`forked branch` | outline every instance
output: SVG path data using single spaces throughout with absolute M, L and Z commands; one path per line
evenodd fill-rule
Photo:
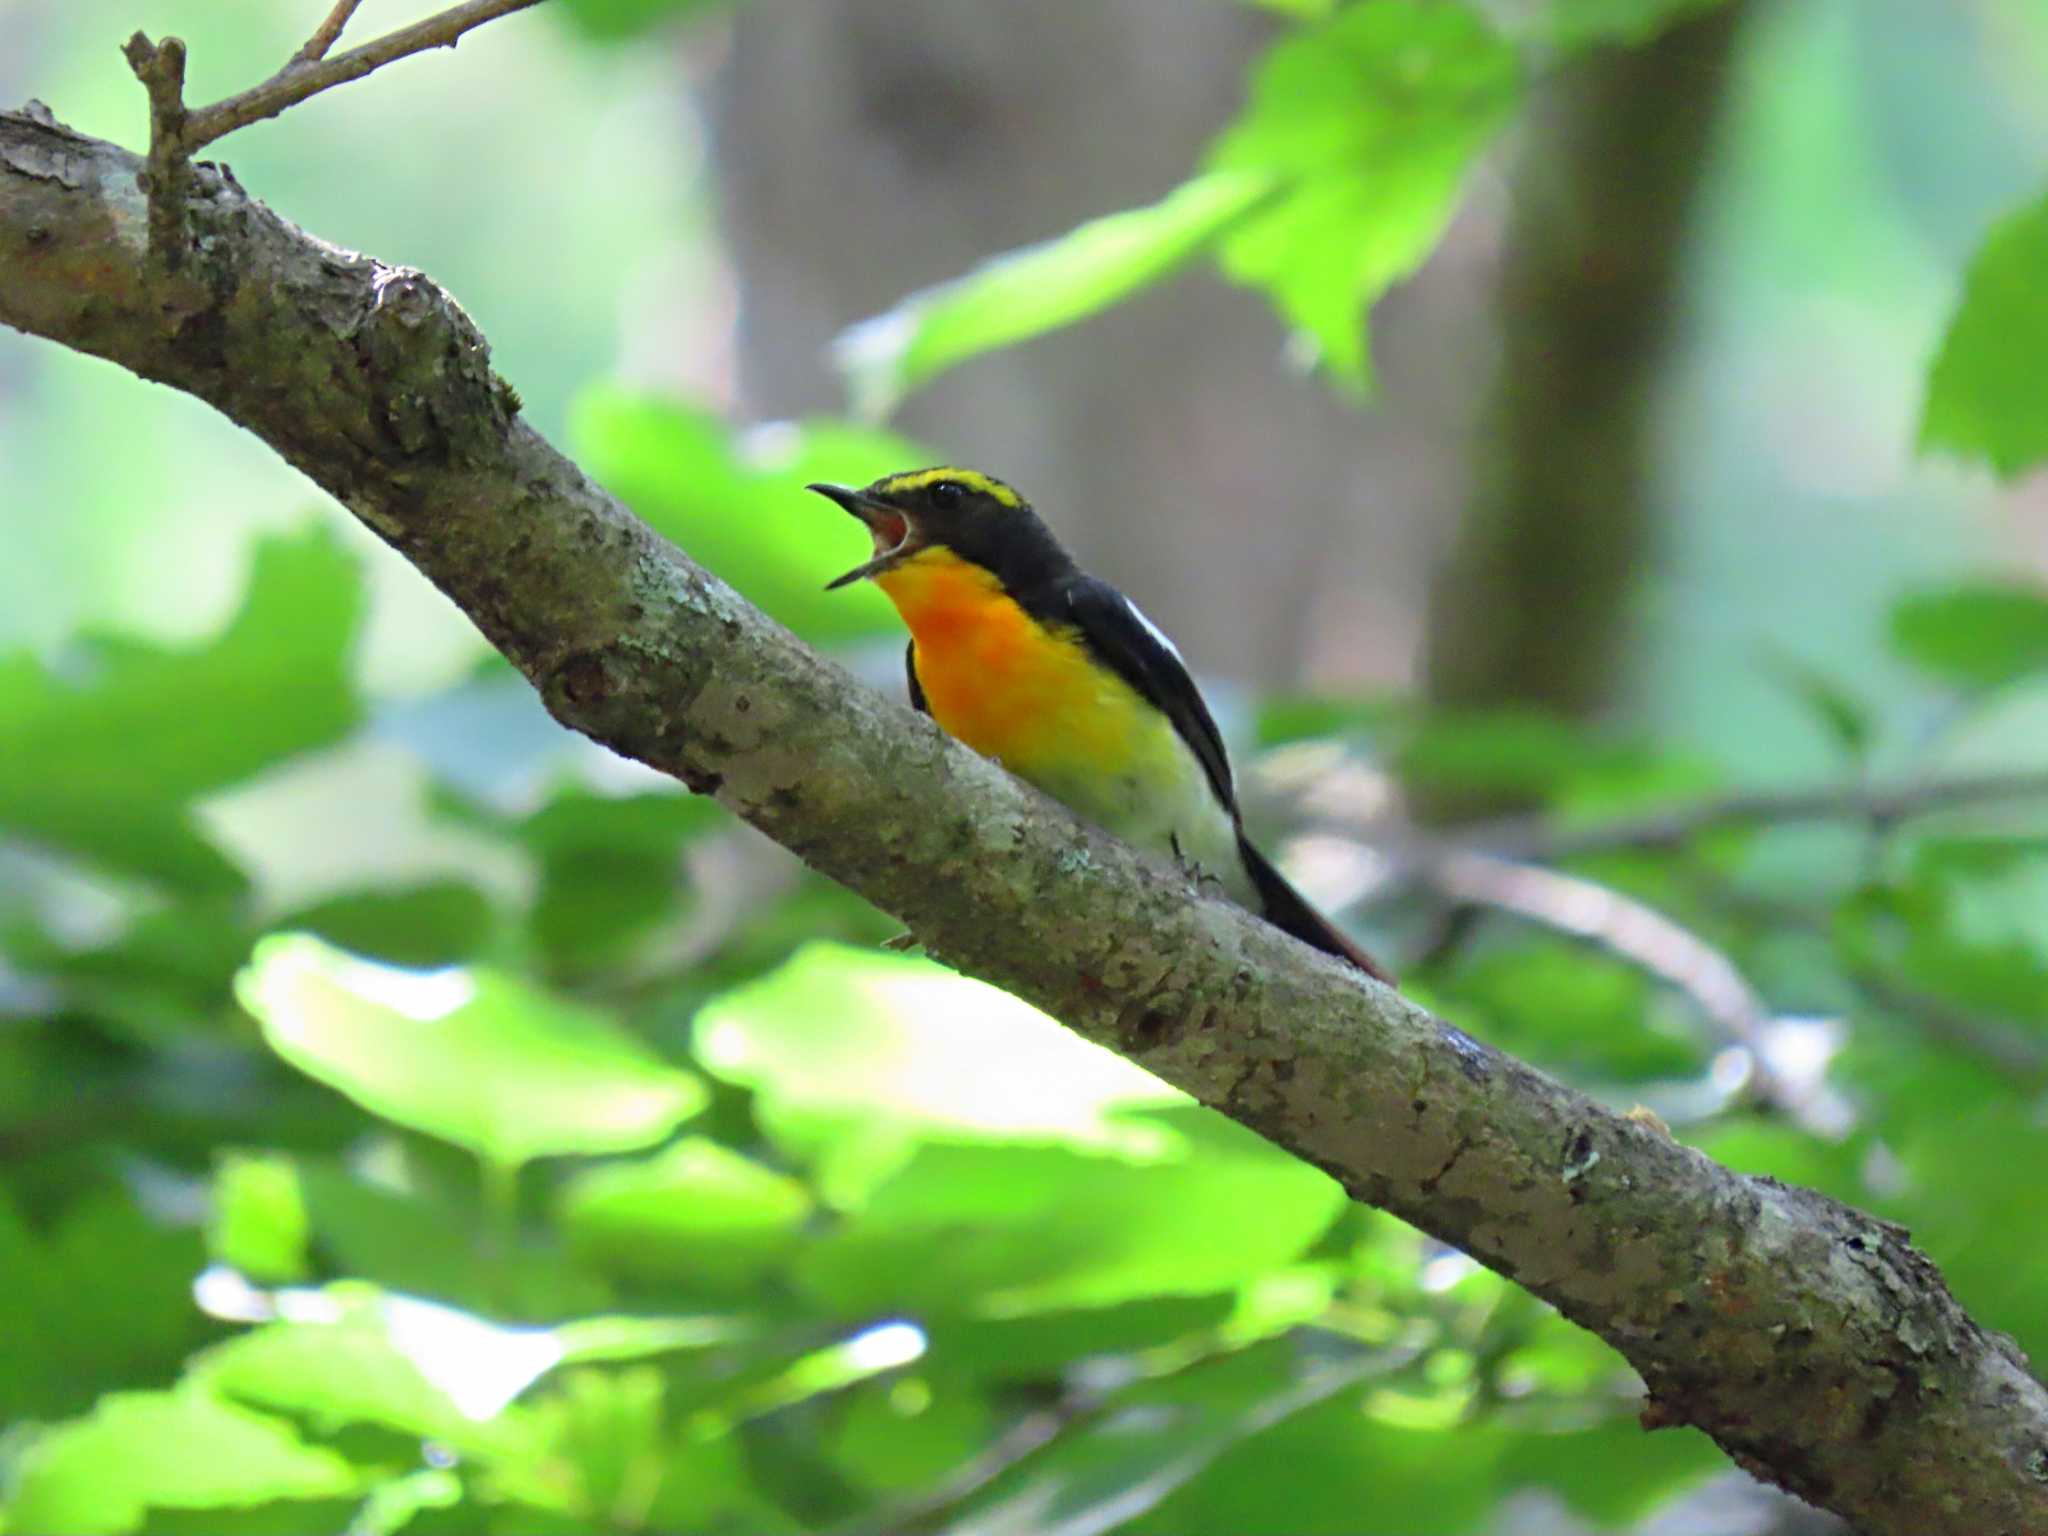
M 328 54 L 360 4 L 360 0 L 338 0 L 303 46 L 273 76 L 254 87 L 200 109 L 188 109 L 183 100 L 186 44 L 174 36 L 154 44 L 138 30 L 124 46 L 124 56 L 149 95 L 151 132 L 148 158 L 152 247 L 168 257 L 177 250 L 178 208 L 186 189 L 184 167 L 199 149 L 249 124 L 279 115 L 287 108 L 334 87 L 361 78 L 398 59 L 436 47 L 453 47 L 464 34 L 496 18 L 537 5 L 541 0 L 470 0 L 336 56 Z

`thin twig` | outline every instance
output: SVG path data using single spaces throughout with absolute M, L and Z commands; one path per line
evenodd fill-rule
M 123 53 L 148 95 L 150 138 L 147 161 L 148 219 L 151 249 L 173 265 L 180 246 L 177 234 L 187 156 L 182 144 L 188 117 L 182 94 L 185 80 L 186 48 L 182 40 L 172 36 L 155 45 L 139 30 L 124 44 Z
M 1802 1107 L 1772 1073 L 1766 1061 L 1764 1036 L 1774 1015 L 1727 954 L 1643 902 L 1585 878 L 1469 851 L 1455 851 L 1431 862 L 1425 878 L 1454 901 L 1483 905 L 1598 944 L 1683 993 L 1726 1039 L 1749 1058 L 1748 1093 L 1795 1113 Z
M 311 63 L 291 63 L 267 80 L 246 91 L 189 114 L 181 138 L 181 150 L 188 155 L 207 144 L 249 124 L 278 115 L 291 106 L 338 85 L 356 80 L 395 60 L 435 47 L 454 46 L 465 33 L 494 19 L 538 4 L 541 0 L 471 0 L 407 27 L 398 29 L 350 51 Z
M 188 109 L 183 100 L 187 46 L 176 36 L 153 43 L 138 30 L 124 46 L 123 53 L 147 93 L 151 112 L 147 181 L 151 251 L 168 267 L 177 267 L 184 244 L 179 232 L 184 218 L 189 160 L 198 149 L 248 124 L 271 117 L 316 94 L 364 76 L 397 59 L 438 46 L 453 47 L 463 34 L 495 18 L 539 4 L 541 0 L 471 0 L 330 59 L 325 56 L 360 4 L 360 0 L 337 0 L 307 42 L 278 72 L 258 86 L 198 110 Z
M 1624 849 L 1668 847 L 1720 828 L 1828 821 L 1863 821 L 1879 825 L 1969 806 L 2028 800 L 2048 800 L 2048 772 L 2012 772 L 1890 785 L 1839 785 L 1806 790 L 1743 793 L 1583 828 L 1560 828 L 1543 818 L 1520 818 L 1467 828 L 1459 842 L 1520 859 L 1544 860 Z
M 337 0 L 330 12 L 288 64 L 287 69 L 313 64 L 324 58 L 342 33 L 362 0 Z

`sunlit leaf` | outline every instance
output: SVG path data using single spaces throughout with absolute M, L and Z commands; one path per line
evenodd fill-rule
M 735 586 L 749 600 L 814 643 L 838 643 L 896 628 L 887 599 L 866 583 L 827 594 L 825 584 L 873 553 L 867 535 L 852 518 L 802 487 L 814 481 L 864 484 L 887 473 L 937 461 L 937 456 L 897 436 L 834 424 L 765 428 L 736 442 L 729 428 L 709 414 L 678 401 L 606 388 L 587 391 L 576 404 L 570 435 L 579 461 L 687 554 Z
M 1341 381 L 1361 389 L 1371 380 L 1363 313 L 1389 286 L 1421 265 L 1449 222 L 1465 172 L 1511 113 L 1520 92 L 1514 51 L 1468 9 L 1413 0 L 1379 0 L 1341 10 L 1330 22 L 1297 30 L 1276 43 L 1255 71 L 1250 104 L 1210 151 L 1210 168 L 1270 177 L 1279 193 L 1226 233 L 1219 250 L 1223 270 L 1234 280 L 1264 289 L 1289 323 L 1314 341 L 1323 364 Z
M 708 1004 L 697 1019 L 698 1057 L 709 1071 L 755 1090 L 761 1124 L 783 1147 L 820 1161 L 820 1179 L 832 1199 L 851 1203 L 897 1165 L 916 1135 L 1064 1143 L 1094 1148 L 1158 1147 L 1159 1134 L 1108 1113 L 1120 1105 L 1174 1102 L 1182 1096 L 1124 1059 L 1085 1041 L 1008 994 L 924 962 L 829 945 L 811 945 L 770 976 Z
M 2048 268 L 2048 196 L 2013 213 L 1992 230 L 1970 266 L 1962 296 L 1932 368 L 1921 428 L 1921 446 L 1983 460 L 2004 477 L 2014 477 L 2048 457 L 2048 382 L 2039 361 L 2048 351 L 2048 287 L 2040 278 Z
M 416 1363 L 395 1347 L 372 1296 L 365 1294 L 349 1307 L 336 1302 L 332 1317 L 269 1323 L 208 1352 L 194 1366 L 195 1377 L 217 1394 L 260 1408 L 304 1419 L 320 1434 L 329 1434 L 350 1425 L 369 1424 L 466 1448 L 485 1442 L 445 1392 L 428 1381 Z
M 5 1508 L 9 1531 L 109 1536 L 140 1529 L 149 1508 L 207 1509 L 348 1496 L 362 1488 L 363 1476 L 336 1453 L 304 1444 L 283 1421 L 240 1408 L 199 1390 L 109 1395 L 87 1418 L 64 1426 L 35 1441 L 19 1467 L 14 1496 Z
M 1206 1110 L 1186 1106 L 1146 1116 L 1172 1126 L 1177 1147 L 1141 1161 L 1068 1147 L 921 1144 L 900 1171 L 879 1186 L 845 1228 L 812 1244 L 799 1261 L 806 1284 L 848 1312 L 982 1310 L 1005 1316 L 1033 1310 L 1103 1306 L 1149 1296 L 1202 1294 L 1230 1288 L 1295 1260 L 1326 1229 L 1345 1203 L 1340 1189 L 1324 1175 Z
M 304 935 L 265 939 L 237 983 L 237 995 L 262 1025 L 266 1041 L 287 1061 L 387 1119 L 456 1143 L 499 1163 L 514 1164 L 544 1155 L 631 1150 L 659 1140 L 706 1101 L 699 1080 L 660 1061 L 603 1015 L 541 992 L 505 974 L 483 969 L 412 974 L 357 960 Z
M 304 1278 L 308 1267 L 309 1220 L 296 1168 L 288 1157 L 277 1155 L 230 1153 L 223 1156 L 214 1177 L 208 1244 L 211 1255 L 255 1281 L 274 1282 Z
M 1091 220 L 1062 236 L 993 258 L 960 278 L 910 295 L 888 311 L 847 330 L 834 344 L 835 361 L 847 379 L 856 412 L 870 420 L 886 416 L 907 395 L 945 370 L 978 355 L 1073 323 L 1165 278 L 1202 251 L 1273 189 L 1274 180 L 1260 172 L 1216 172 L 1189 181 L 1156 204 Z
M 1892 642 L 1901 655 L 1944 681 L 1965 688 L 1995 688 L 2048 670 L 2048 591 L 2037 586 L 1980 582 L 1907 597 L 1894 607 L 1891 617 Z
M 808 1191 L 798 1182 L 705 1138 L 690 1138 L 643 1162 L 607 1164 L 582 1174 L 563 1190 L 560 1219 L 573 1247 L 590 1262 L 610 1272 L 652 1281 L 694 1281 L 728 1287 L 743 1286 L 792 1249 L 813 1205 Z
M 336 741 L 356 723 L 360 711 L 347 670 L 362 603 L 355 563 L 329 532 L 319 530 L 260 542 L 241 608 L 217 638 L 190 648 L 159 647 L 126 637 L 88 636 L 76 665 L 55 672 L 26 654 L 0 658 L 0 829 L 76 854 L 113 870 L 148 877 L 193 892 L 234 890 L 243 877 L 199 831 L 191 814 L 194 797 L 234 784 L 291 755 Z

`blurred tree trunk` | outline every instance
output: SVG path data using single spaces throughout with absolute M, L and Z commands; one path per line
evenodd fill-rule
M 740 414 L 777 417 L 842 406 L 824 351 L 839 329 L 1007 248 L 1058 235 L 1085 219 L 1157 199 L 1190 174 L 1206 142 L 1242 104 L 1246 71 L 1281 24 L 1251 6 L 1188 7 L 1182 0 L 1047 0 L 1028 6 L 961 5 L 944 0 L 825 6 L 761 0 L 736 14 L 732 53 L 714 85 L 717 178 L 738 287 Z M 1387 410 L 1366 416 L 1317 381 L 1287 377 L 1285 332 L 1262 296 L 1229 287 L 1203 267 L 1071 330 L 966 365 L 909 400 L 900 423 L 940 455 L 1015 479 L 1090 569 L 1128 589 L 1180 643 L 1198 672 L 1266 683 L 1296 680 L 1306 663 L 1348 683 L 1405 681 L 1416 653 L 1430 512 L 1420 494 L 1465 437 L 1416 422 L 1448 390 L 1410 376 L 1379 347 Z M 1447 350 L 1442 329 L 1404 326 L 1430 370 Z M 1444 309 L 1456 323 L 1478 311 L 1469 291 Z
M 1653 428 L 1660 369 L 1680 298 L 1681 259 L 1715 126 L 1721 119 L 1733 46 L 1746 6 L 1731 3 L 1670 31 L 1651 46 L 1595 53 L 1549 90 L 1521 160 L 1497 303 L 1500 346 L 1498 369 L 1480 418 L 1469 496 L 1454 546 L 1434 581 L 1426 641 L 1426 689 L 1434 702 L 1458 707 L 1526 703 L 1584 716 L 1608 703 L 1621 674 L 1630 601 L 1651 541 Z

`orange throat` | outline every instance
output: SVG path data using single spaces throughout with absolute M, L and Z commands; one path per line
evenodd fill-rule
M 931 547 L 875 579 L 905 620 L 914 641 L 917 676 L 934 719 L 951 734 L 1030 779 L 1051 758 L 1089 745 L 1073 738 L 1077 713 L 1090 713 L 1099 696 L 1099 675 L 1076 636 L 1048 628 L 1023 610 L 992 574 L 940 547 Z

